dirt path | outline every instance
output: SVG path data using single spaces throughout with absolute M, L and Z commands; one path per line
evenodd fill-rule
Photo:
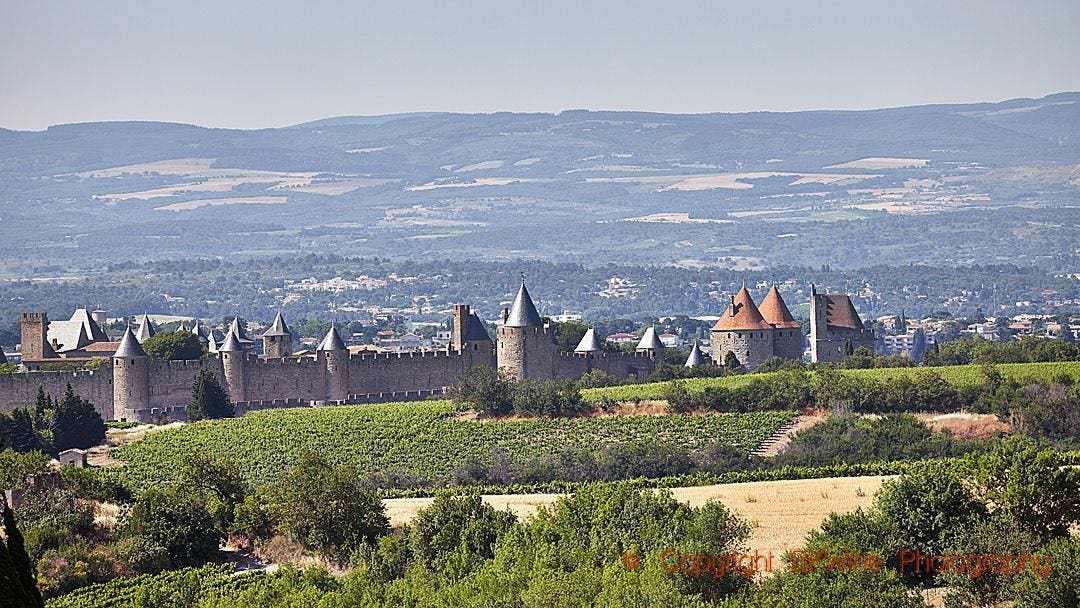
M 793 422 L 783 426 L 751 452 L 754 456 L 767 457 L 775 457 L 785 449 L 796 433 L 809 428 L 825 420 L 828 415 L 824 413 L 816 413 L 818 414 L 800 415 Z
M 801 546 L 806 534 L 817 527 L 832 512 L 842 513 L 871 505 L 874 494 L 889 476 L 870 476 L 820 479 L 753 482 L 671 489 L 675 498 L 696 507 L 715 499 L 751 522 L 753 528 L 748 548 L 764 553 L 769 551 L 778 556 L 786 550 Z M 527 518 L 537 511 L 538 506 L 553 504 L 562 494 L 527 494 L 523 495 L 486 495 L 484 501 L 499 510 L 508 509 L 520 518 Z M 400 526 L 410 521 L 422 509 L 432 504 L 433 498 L 409 498 L 384 500 L 392 526 Z

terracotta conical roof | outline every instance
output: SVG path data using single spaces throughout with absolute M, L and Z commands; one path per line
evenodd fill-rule
M 323 339 L 317 347 L 317 351 L 336 351 L 347 350 L 347 349 L 336 328 L 333 324 Z
M 129 326 L 125 332 L 113 356 L 117 358 L 132 357 L 144 357 L 147 355 Z
M 217 349 L 218 352 L 242 352 L 244 349 L 240 341 L 235 332 L 230 329 L 230 330 L 224 341 Z
M 589 328 L 573 352 L 577 353 L 600 352 L 601 348 L 593 328 Z
M 663 344 L 660 340 L 653 326 L 650 326 L 645 332 L 638 344 L 635 350 L 659 350 L 664 348 Z
M 508 316 L 506 320 L 503 324 L 504 327 L 537 327 L 542 326 L 543 322 L 526 288 L 523 280 L 521 285 L 513 303 Z
M 685 367 L 689 368 L 706 364 L 706 360 L 699 348 L 697 340 L 695 339 L 692 349 L 684 365 Z
M 278 312 L 270 328 L 266 332 L 262 334 L 262 337 L 275 336 L 291 336 L 291 332 L 284 320 L 282 314 Z
M 776 286 L 773 286 L 763 299 L 759 308 L 759 312 L 765 321 L 778 328 L 799 328 L 800 326 L 794 319 L 779 292 Z
M 712 328 L 714 330 L 769 330 L 773 327 L 765 321 L 746 288 L 742 287 L 732 299 L 728 309 Z

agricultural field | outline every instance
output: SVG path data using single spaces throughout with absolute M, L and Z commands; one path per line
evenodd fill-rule
M 650 440 L 684 449 L 696 449 L 718 441 L 748 452 L 794 418 L 795 412 L 769 412 L 742 414 L 645 415 L 571 419 L 567 418 L 493 421 L 453 420 L 455 409 L 449 400 L 409 403 L 274 410 L 252 413 L 240 418 L 205 421 L 155 433 L 114 450 L 113 455 L 126 463 L 122 473 L 134 487 L 165 481 L 187 454 L 213 455 L 236 463 L 245 478 L 257 485 L 272 480 L 304 452 L 315 451 L 335 463 L 355 465 L 361 473 L 392 470 L 423 478 L 447 475 L 468 458 L 487 459 L 495 448 L 504 450 L 514 459 L 549 454 L 567 448 L 597 450 L 609 444 L 632 444 Z
M 881 380 L 932 372 L 937 373 L 949 383 L 959 387 L 975 385 L 983 380 L 982 365 L 963 365 L 958 366 L 866 369 L 840 370 L 845 374 L 866 379 Z M 1080 381 L 1080 361 L 1062 362 L 1000 364 L 993 367 L 1006 378 L 1033 381 L 1047 381 L 1064 374 Z M 618 401 L 641 400 L 660 400 L 667 382 L 652 383 L 609 387 L 583 390 L 583 396 L 586 401 L 597 402 L 603 399 L 612 399 Z M 690 394 L 697 394 L 710 387 L 735 388 L 746 384 L 757 378 L 763 378 L 769 374 L 744 374 L 732 376 L 715 378 L 696 378 L 683 381 Z
M 91 585 L 49 600 L 46 604 L 47 608 L 100 608 L 137 605 L 175 605 L 175 598 L 184 595 L 202 596 L 206 595 L 227 596 L 237 593 L 262 580 L 266 575 L 261 572 L 252 572 L 239 575 L 234 574 L 235 567 L 229 564 L 165 571 L 157 574 L 115 579 L 107 583 Z

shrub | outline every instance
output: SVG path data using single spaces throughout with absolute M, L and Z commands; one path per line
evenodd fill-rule
M 306 548 L 323 552 L 330 556 L 344 560 L 363 543 L 371 543 L 389 531 L 389 524 L 383 504 L 377 495 L 362 488 L 359 475 L 349 467 L 334 467 L 320 455 L 307 453 L 275 483 L 270 486 L 268 494 L 268 514 L 279 530 Z
M 121 526 L 121 535 L 129 540 L 128 551 L 129 561 L 134 569 L 141 572 L 152 572 L 189 566 L 202 565 L 216 556 L 222 536 L 215 526 L 212 515 L 203 503 L 186 491 L 174 486 L 166 488 L 150 488 L 139 497 L 126 520 Z

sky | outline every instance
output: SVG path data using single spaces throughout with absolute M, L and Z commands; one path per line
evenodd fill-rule
M 0 127 L 35 131 L 53 124 L 108 120 L 156 120 L 235 128 L 276 127 L 337 115 L 364 115 L 414 111 L 557 111 L 575 108 L 688 112 L 870 108 L 945 102 L 995 101 L 1080 90 L 1080 3 L 1076 0 L 925 0 L 655 1 L 399 1 L 395 2 L 242 0 L 0 0 Z

